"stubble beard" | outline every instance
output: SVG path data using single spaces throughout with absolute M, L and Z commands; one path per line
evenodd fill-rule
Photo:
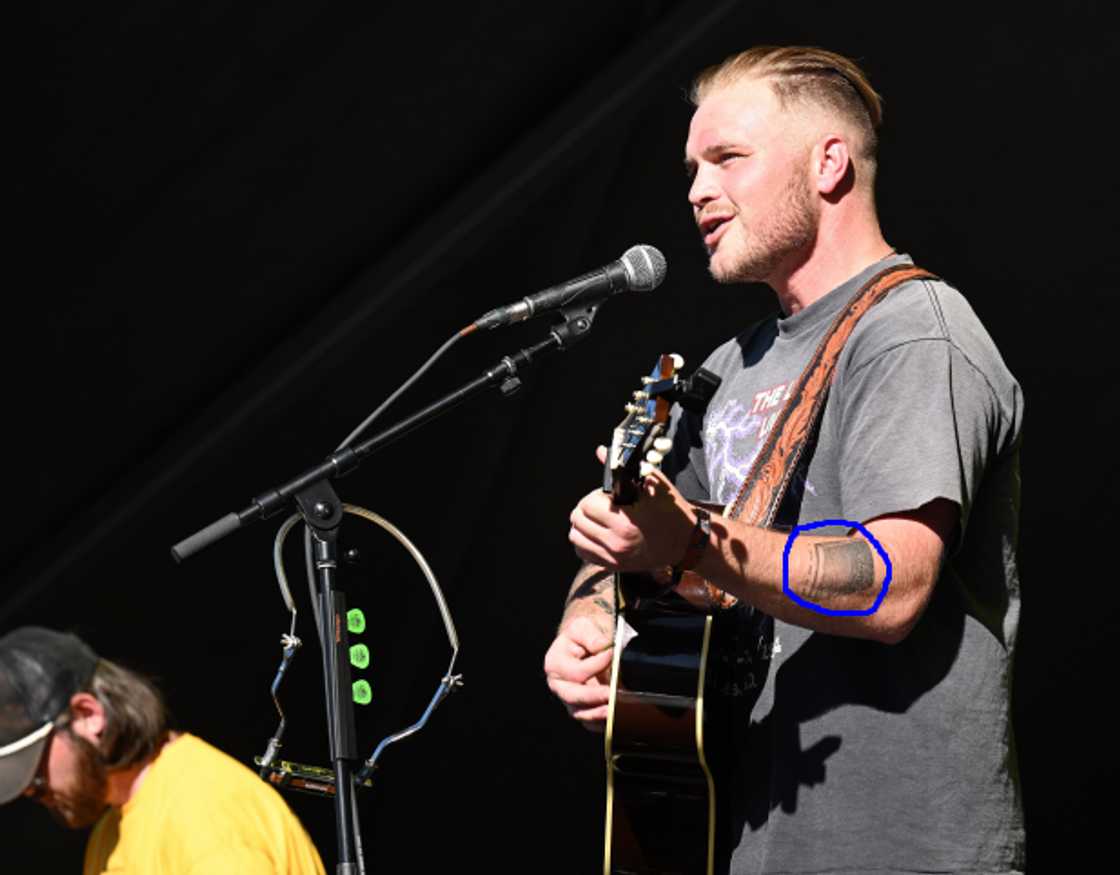
M 798 252 L 807 251 L 817 236 L 819 224 L 819 213 L 807 179 L 802 173 L 792 172 L 776 210 L 768 217 L 763 217 L 749 228 L 741 224 L 738 230 L 742 236 L 739 252 L 733 253 L 732 264 L 720 267 L 714 258 L 710 261 L 710 272 L 715 280 L 722 283 L 768 282 L 782 264 Z M 732 221 L 739 222 L 738 216 Z

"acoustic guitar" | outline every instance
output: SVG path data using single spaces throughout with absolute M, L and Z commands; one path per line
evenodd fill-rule
M 616 631 L 605 745 L 608 784 L 603 875 L 701 875 L 712 872 L 716 853 L 716 786 L 711 765 L 716 745 L 710 730 L 713 704 L 705 694 L 711 683 L 709 660 L 719 608 L 735 603 L 690 571 L 674 586 L 669 569 L 661 573 L 615 574 Z M 604 488 L 620 506 L 639 501 L 645 466 L 658 464 L 672 446 L 666 434 L 672 401 L 691 407 L 706 406 L 720 379 L 701 368 L 688 382 L 679 379 L 680 357 L 665 355 L 627 407 L 627 415 L 614 431 L 604 473 Z

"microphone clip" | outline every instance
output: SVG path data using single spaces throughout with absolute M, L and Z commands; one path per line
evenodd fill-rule
M 555 325 L 551 333 L 557 340 L 561 348 L 565 348 L 584 338 L 590 331 L 594 320 L 604 300 L 600 300 L 575 304 L 556 310 Z

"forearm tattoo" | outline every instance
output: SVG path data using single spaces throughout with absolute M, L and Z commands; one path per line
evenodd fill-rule
M 870 546 L 863 540 L 847 540 L 812 544 L 809 554 L 809 569 L 803 588 L 802 596 L 816 601 L 835 595 L 851 595 L 867 592 L 874 587 L 874 565 Z
M 608 639 L 613 637 L 615 617 L 614 598 L 614 575 L 610 572 L 600 569 L 583 577 L 584 573 L 591 569 L 584 569 L 573 584 L 567 600 L 560 626 L 561 630 L 567 620 L 577 616 L 582 616 L 591 620 Z
M 591 605 L 612 617 L 614 613 L 614 581 L 612 572 L 600 570 L 577 583 L 573 588 L 568 599 L 569 609 L 577 602 Z

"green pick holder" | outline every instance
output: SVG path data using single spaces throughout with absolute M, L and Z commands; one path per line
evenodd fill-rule
M 370 654 L 367 646 L 363 644 L 358 644 L 350 647 L 349 652 L 350 663 L 357 668 L 364 669 L 368 667 L 370 663 Z
M 353 634 L 360 634 L 364 632 L 366 627 L 366 621 L 363 612 L 357 608 L 352 608 L 346 613 L 347 627 L 348 631 Z

